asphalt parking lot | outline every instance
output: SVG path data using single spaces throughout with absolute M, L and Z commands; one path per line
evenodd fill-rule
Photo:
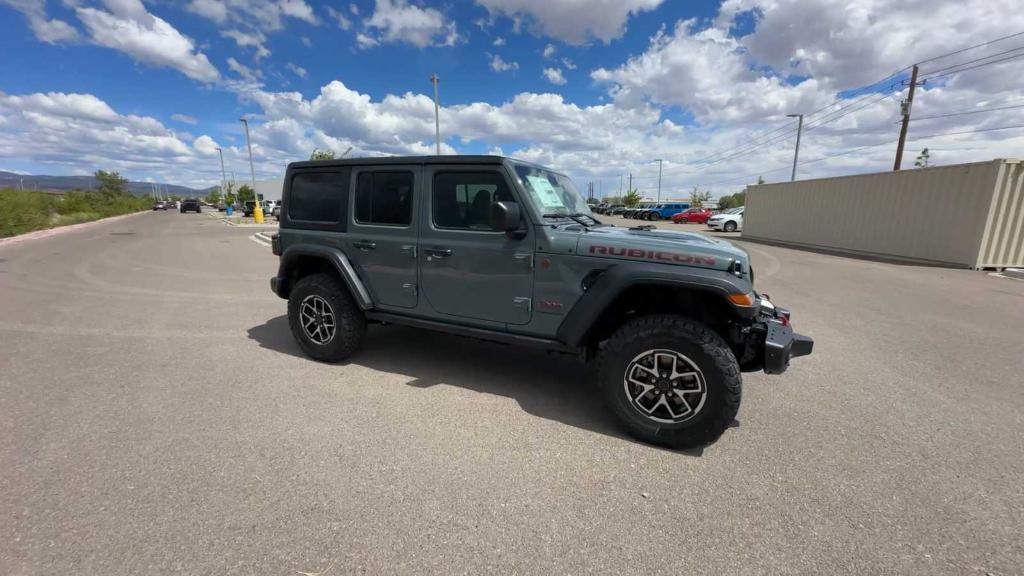
M 880 263 L 747 243 L 762 291 L 794 311 L 793 324 L 816 339 L 815 354 L 798 360 L 784 376 L 745 375 L 743 402 L 736 426 L 703 451 L 674 452 L 638 443 L 623 435 L 590 389 L 579 360 L 397 327 L 373 327 L 362 351 L 346 365 L 319 364 L 302 357 L 287 328 L 286 305 L 268 290 L 277 262 L 266 247 L 251 240 L 254 228 L 230 227 L 206 215 L 159 211 L 0 248 L 0 574 L 69 574 L 521 573 L 724 574 L 1021 574 L 1024 564 L 1024 282 L 978 272 Z

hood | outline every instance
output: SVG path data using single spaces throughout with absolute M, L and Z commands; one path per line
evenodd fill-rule
M 749 269 L 749 256 L 746 251 L 728 242 L 699 234 L 660 229 L 642 230 L 608 226 L 592 229 L 580 235 L 577 245 L 577 254 L 582 256 L 645 261 L 726 270 L 736 261 L 741 262 L 745 274 Z

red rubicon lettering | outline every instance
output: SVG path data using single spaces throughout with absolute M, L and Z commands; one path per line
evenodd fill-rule
M 639 258 L 651 260 L 656 260 L 686 264 L 699 264 L 712 266 L 716 264 L 715 258 L 710 256 L 668 252 L 660 251 L 648 251 L 637 248 L 611 247 L 612 246 L 591 245 L 588 253 L 593 254 L 613 256 L 625 256 L 631 258 Z

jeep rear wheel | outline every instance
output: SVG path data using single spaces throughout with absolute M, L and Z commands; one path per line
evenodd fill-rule
M 675 448 L 702 446 L 715 441 L 732 424 L 739 409 L 741 394 L 741 377 L 738 364 L 730 348 L 716 333 L 703 324 L 679 316 L 658 315 L 638 318 L 626 323 L 615 332 L 599 356 L 598 377 L 607 402 L 629 433 L 643 441 Z
M 346 359 L 358 349 L 366 330 L 366 320 L 346 288 L 336 277 L 326 274 L 314 274 L 302 278 L 296 283 L 289 296 L 288 307 L 289 324 L 294 337 L 301 348 L 307 355 L 319 361 L 336 362 Z

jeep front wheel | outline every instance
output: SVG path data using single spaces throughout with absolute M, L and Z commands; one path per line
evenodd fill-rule
M 357 350 L 366 332 L 366 320 L 344 285 L 334 276 L 327 274 L 314 274 L 302 278 L 295 284 L 289 296 L 288 307 L 289 324 L 294 337 L 302 350 L 313 359 L 325 362 L 337 362 L 345 359 Z
M 741 378 L 739 366 L 731 350 L 718 334 L 703 324 L 679 316 L 657 315 L 632 319 L 616 331 L 600 354 L 598 376 L 606 400 L 618 418 L 632 435 L 644 441 L 674 448 L 702 446 L 715 441 L 732 424 L 739 409 L 741 394 Z

